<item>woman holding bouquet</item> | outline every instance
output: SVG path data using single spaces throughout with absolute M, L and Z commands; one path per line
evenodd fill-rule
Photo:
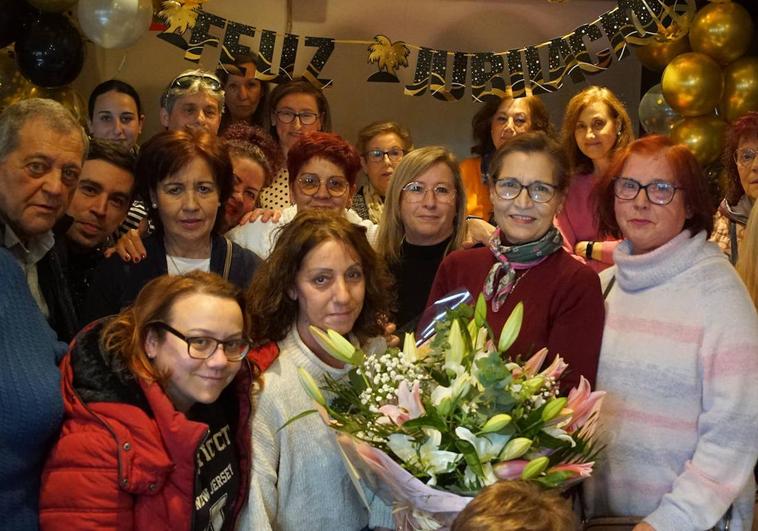
M 613 253 L 615 265 L 600 275 L 607 294 L 607 315 L 598 372 L 598 388 L 607 391 L 599 433 L 606 435 L 605 454 L 596 471 L 585 485 L 589 515 L 636 516 L 642 518 L 635 531 L 702 530 L 713 528 L 725 515 L 730 515 L 732 531 L 748 530 L 751 526 L 755 492 L 753 470 L 758 452 L 758 318 L 746 290 L 718 246 L 706 240 L 713 227 L 713 212 L 703 174 L 689 150 L 662 136 L 649 136 L 628 145 L 614 159 L 600 189 L 599 218 L 605 232 L 625 238 Z
M 364 229 L 333 212 L 310 210 L 300 213 L 284 227 L 269 258 L 257 271 L 248 293 L 249 309 L 253 340 L 275 340 L 281 353 L 262 377 L 262 389 L 256 397 L 256 411 L 252 429 L 253 454 L 249 503 L 243 514 L 240 529 L 295 531 L 305 529 L 333 529 L 356 531 L 369 527 L 393 527 L 391 510 L 370 492 L 365 493 L 372 509 L 367 510 L 346 469 L 333 433 L 316 415 L 306 416 L 281 429 L 288 420 L 313 407 L 312 401 L 298 383 L 298 369 L 305 370 L 318 382 L 325 374 L 337 379 L 347 374 L 349 367 L 333 357 L 315 341 L 309 328 L 331 329 L 360 341 L 383 333 L 382 323 L 389 311 L 389 278 L 366 238 Z
M 508 354 L 525 358 L 544 347 L 549 349 L 548 364 L 557 353 L 570 365 L 571 371 L 562 378 L 562 389 L 566 391 L 578 385 L 581 375 L 594 385 L 602 333 L 604 313 L 602 295 L 597 274 L 588 267 L 573 259 L 562 247 L 562 237 L 553 224 L 553 218 L 561 208 L 568 183 L 565 160 L 560 145 L 543 132 L 530 132 L 514 137 L 499 148 L 491 162 L 490 197 L 494 207 L 494 216 L 498 227 L 487 247 L 456 251 L 447 256 L 439 267 L 427 305 L 464 286 L 475 298 L 483 292 L 491 307 L 486 318 L 498 338 L 506 319 L 519 301 L 525 303 L 522 330 Z

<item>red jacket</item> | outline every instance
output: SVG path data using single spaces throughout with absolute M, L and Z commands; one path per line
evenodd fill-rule
M 186 531 L 191 529 L 193 513 L 196 453 L 208 430 L 207 425 L 189 420 L 175 409 L 159 384 L 136 379 L 113 355 L 100 351 L 98 340 L 101 325 L 95 324 L 82 332 L 73 343 L 61 366 L 65 419 L 60 437 L 50 454 L 43 473 L 40 500 L 40 524 L 42 530 L 127 530 Z M 227 507 L 227 521 L 234 523 L 247 497 L 249 485 L 252 364 L 246 362 L 224 393 L 233 393 L 239 406 L 237 420 L 233 427 L 235 444 L 240 460 L 239 495 Z

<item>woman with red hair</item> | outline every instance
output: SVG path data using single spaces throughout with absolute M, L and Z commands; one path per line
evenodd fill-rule
M 606 391 L 599 433 L 605 448 L 603 458 L 584 487 L 590 516 L 636 516 L 642 519 L 634 531 L 697 529 L 710 529 L 724 517 L 731 519 L 731 530 L 751 529 L 755 492 L 753 470 L 758 454 L 758 332 L 758 318 L 746 290 L 718 247 L 707 239 L 713 225 L 713 210 L 700 168 L 690 150 L 662 136 L 648 136 L 632 143 L 618 152 L 598 190 L 599 219 L 603 232 L 624 238 L 613 253 L 615 265 L 600 274 L 606 297 L 606 317 L 597 376 L 597 388 Z

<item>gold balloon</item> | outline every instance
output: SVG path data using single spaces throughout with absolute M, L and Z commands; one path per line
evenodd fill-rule
M 666 100 L 672 108 L 684 116 L 689 117 L 711 113 L 718 104 L 721 98 L 723 89 L 723 77 L 719 65 L 712 59 L 705 54 L 690 52 L 675 57 L 663 72 L 661 85 L 664 96 Z
M 76 4 L 78 0 L 27 0 L 29 3 L 38 9 L 43 11 L 56 13 L 68 10 Z
M 82 96 L 71 87 L 47 88 L 33 86 L 28 94 L 28 98 L 45 98 L 55 100 L 65 107 L 84 127 L 86 127 L 87 115 L 87 108 L 86 103 Z
M 671 133 L 671 137 L 674 142 L 686 145 L 702 166 L 717 160 L 721 153 L 727 124 L 721 119 L 711 116 L 700 116 L 692 118 L 685 118 L 675 124 Z
M 749 56 L 740 58 L 728 66 L 724 72 L 724 94 L 719 109 L 723 118 L 730 123 L 742 115 L 750 111 L 758 111 L 758 57 Z
M 662 42 L 654 41 L 647 45 L 633 48 L 635 54 L 641 63 L 647 68 L 654 71 L 662 71 L 671 61 L 675 57 L 691 50 L 688 37 L 686 35 L 675 40 L 667 40 Z
M 690 29 L 689 38 L 693 50 L 708 55 L 723 65 L 730 63 L 745 53 L 750 45 L 753 33 L 753 23 L 750 13 L 741 5 L 731 2 L 708 4 L 698 11 Z
M 14 59 L 9 52 L 0 50 L 0 111 L 9 105 L 25 98 L 32 85 L 18 70 Z

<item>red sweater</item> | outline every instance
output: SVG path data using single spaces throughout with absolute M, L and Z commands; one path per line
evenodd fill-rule
M 546 346 L 549 351 L 545 366 L 558 354 L 570 365 L 562 380 L 562 390 L 566 391 L 578 384 L 581 374 L 594 386 L 604 323 L 604 304 L 598 275 L 588 267 L 575 260 L 561 249 L 533 268 L 517 272 L 518 283 L 497 314 L 488 303 L 488 322 L 498 337 L 508 316 L 519 301 L 524 302 L 524 318 L 519 336 L 509 352 L 513 356 L 527 356 Z M 476 299 L 482 291 L 485 278 L 495 261 L 495 257 L 487 247 L 454 251 L 444 259 L 438 270 L 426 306 L 454 290 L 464 286 Z

